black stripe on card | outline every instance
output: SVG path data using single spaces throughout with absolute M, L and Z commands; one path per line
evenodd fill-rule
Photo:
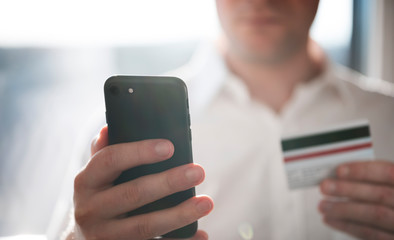
M 334 143 L 342 141 L 352 140 L 356 139 L 370 136 L 369 126 L 359 126 L 354 128 L 348 129 L 339 130 L 331 132 L 315 134 L 310 135 L 301 137 L 297 137 L 285 139 L 283 139 L 281 143 L 282 145 L 282 150 L 285 151 L 293 150 L 307 147 L 311 147 L 326 144 Z

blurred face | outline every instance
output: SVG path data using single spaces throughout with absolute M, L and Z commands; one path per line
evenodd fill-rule
M 299 50 L 306 46 L 309 34 L 309 29 L 315 16 L 317 9 L 319 0 L 216 0 L 218 15 L 223 28 L 224 32 L 228 39 L 231 52 L 249 61 L 262 61 L 268 63 L 274 63 L 283 61 Z

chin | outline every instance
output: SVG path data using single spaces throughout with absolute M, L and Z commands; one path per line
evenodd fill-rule
M 270 41 L 266 39 L 248 39 L 239 42 L 238 47 L 239 51 L 245 56 L 249 56 L 250 58 L 263 59 L 268 59 L 275 58 L 275 56 L 281 55 L 280 53 L 282 49 L 281 48 L 277 42 Z
M 281 61 L 285 58 L 293 54 L 296 50 L 300 48 L 300 43 L 301 43 L 295 34 L 283 34 L 276 32 L 261 33 L 251 32 L 247 32 L 245 31 L 240 34 L 238 34 L 239 38 L 233 38 L 233 43 L 235 43 L 238 54 L 240 54 L 245 58 L 252 60 L 257 61 L 268 63 L 276 63 Z

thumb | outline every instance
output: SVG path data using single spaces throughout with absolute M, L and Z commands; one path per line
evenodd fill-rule
M 91 145 L 91 156 L 95 155 L 94 154 L 108 145 L 108 126 L 104 126 L 100 131 L 100 132 L 92 142 Z

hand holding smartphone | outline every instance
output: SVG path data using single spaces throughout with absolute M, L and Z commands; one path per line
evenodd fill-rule
M 188 106 L 187 90 L 185 85 L 182 80 L 172 77 L 152 77 L 130 76 L 114 76 L 107 80 L 104 87 L 106 108 L 106 115 L 108 127 L 108 141 L 110 145 L 114 144 L 139 141 L 149 139 L 168 139 L 173 143 L 175 151 L 173 155 L 170 159 L 157 163 L 138 166 L 125 171 L 115 180 L 114 185 L 121 184 L 147 175 L 159 173 L 169 169 L 193 162 L 192 158 L 191 139 L 190 120 Z M 138 208 L 128 213 L 128 216 L 135 216 L 165 209 L 173 207 L 195 196 L 195 192 L 194 187 L 190 189 L 173 194 Z M 181 238 L 188 238 L 194 235 L 197 230 L 197 221 L 186 226 L 164 235 L 164 237 Z

